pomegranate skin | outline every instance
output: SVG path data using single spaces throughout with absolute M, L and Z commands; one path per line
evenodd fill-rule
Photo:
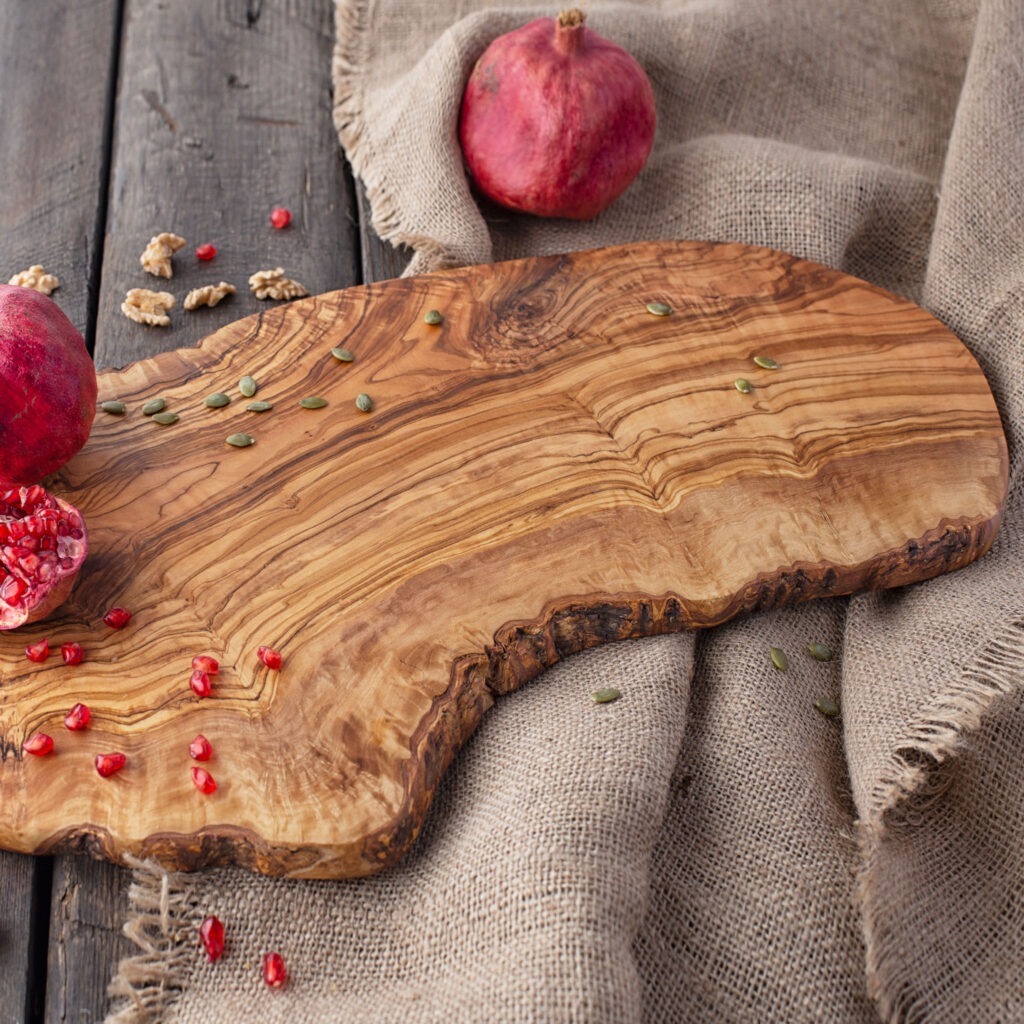
M 0 284 L 0 488 L 35 484 L 67 463 L 87 441 L 95 417 L 97 394 L 97 380 L 94 365 L 81 335 L 51 298 L 27 288 Z
M 609 206 L 639 174 L 652 150 L 656 123 L 654 94 L 646 74 L 628 52 L 584 26 L 581 12 L 573 10 L 554 18 L 539 18 L 494 40 L 476 63 L 464 92 L 459 122 L 459 136 L 467 169 L 479 193 L 505 207 L 543 217 L 591 219 Z

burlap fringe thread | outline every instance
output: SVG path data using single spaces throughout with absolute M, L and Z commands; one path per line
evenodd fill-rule
M 140 952 L 122 960 L 107 992 L 111 999 L 126 999 L 125 1006 L 106 1018 L 106 1024 L 148 1024 L 165 1020 L 167 1012 L 181 991 L 188 966 L 200 951 L 196 933 L 197 903 L 186 877 L 178 873 L 169 873 L 153 861 L 143 861 L 127 856 L 124 861 L 133 869 L 133 880 L 128 894 L 133 913 L 123 928 L 123 932 L 138 948 Z
M 929 712 L 914 723 L 892 752 L 889 773 L 880 778 L 873 791 L 868 815 L 857 824 L 860 859 L 858 898 L 865 940 L 867 992 L 877 1006 L 882 1019 L 890 1024 L 907 1024 L 911 1021 L 924 1020 L 914 992 L 898 980 L 908 953 L 889 928 L 892 907 L 874 898 L 874 890 L 881 865 L 883 844 L 890 831 L 921 819 L 948 788 L 953 776 L 939 770 L 963 750 L 980 727 L 983 717 L 1000 701 L 1018 694 L 1024 683 L 1024 621 L 1013 623 L 990 642 L 956 688 L 944 695 Z

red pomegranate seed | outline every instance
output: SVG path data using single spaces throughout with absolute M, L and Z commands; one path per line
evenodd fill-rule
M 132 612 L 120 607 L 113 607 L 103 617 L 103 622 L 110 627 L 116 629 L 122 629 L 127 625 L 132 616 Z
M 283 959 L 278 952 L 269 952 L 264 954 L 262 962 L 262 976 L 265 983 L 272 988 L 281 988 L 286 984 L 287 974 Z
M 125 765 L 127 761 L 126 754 L 119 752 L 114 752 L 106 754 L 101 754 L 96 756 L 94 761 L 97 772 L 103 777 L 109 777 L 122 769 Z
M 189 753 L 192 758 L 199 761 L 208 761 L 212 755 L 212 747 L 208 739 L 203 734 L 198 734 L 189 746 Z
M 22 747 L 25 752 L 31 754 L 38 756 L 42 756 L 50 753 L 54 746 L 54 741 L 52 737 L 44 733 L 37 732 L 24 741 Z
M 206 243 L 199 246 L 195 251 L 196 258 L 201 261 L 210 261 L 216 256 L 217 252 L 216 248 L 211 243 Z
M 275 229 L 281 229 L 286 228 L 290 223 L 292 218 L 291 211 L 283 207 L 276 207 L 271 211 L 270 218 L 270 222 Z
M 207 655 L 196 655 L 192 660 L 192 668 L 204 671 L 209 675 L 215 675 L 219 673 L 219 662 L 211 656 Z
M 25 650 L 26 657 L 31 661 L 40 663 L 46 660 L 49 655 L 49 645 L 48 640 L 43 639 L 27 646 Z
M 282 663 L 282 655 L 276 650 L 264 645 L 260 645 L 257 652 L 259 658 L 267 668 L 274 670 L 280 670 Z
M 194 766 L 191 769 L 192 780 L 197 789 L 206 794 L 211 794 L 217 789 L 217 785 L 213 777 L 205 768 Z
M 209 961 L 214 962 L 222 957 L 224 950 L 224 925 L 216 916 L 212 915 L 203 920 L 199 929 L 200 938 L 207 955 Z
M 64 720 L 66 728 L 71 731 L 79 731 L 87 727 L 91 717 L 91 713 L 89 707 L 83 703 L 76 703 L 66 715 Z
M 209 696 L 212 690 L 211 682 L 208 673 L 200 669 L 194 669 L 190 679 L 190 687 L 198 698 L 205 698 Z
M 77 665 L 81 663 L 84 656 L 82 645 L 72 642 L 61 644 L 61 654 L 64 662 L 68 665 Z

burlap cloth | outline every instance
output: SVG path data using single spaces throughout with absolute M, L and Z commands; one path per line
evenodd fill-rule
M 746 618 L 709 632 L 608 646 L 567 661 L 495 707 L 445 779 L 421 839 L 405 863 L 373 879 L 342 882 L 275 882 L 232 869 L 183 878 L 142 865 L 134 873 L 132 930 L 144 947 L 113 983 L 118 1022 L 344 1021 L 999 1022 L 1024 1021 L 1024 511 L 1021 464 L 1024 392 L 1024 5 L 1018 0 L 686 0 L 631 4 L 588 3 L 591 27 L 632 50 L 652 78 L 660 118 L 655 150 L 639 181 L 600 219 L 584 225 L 478 213 L 462 174 L 454 131 L 462 83 L 489 38 L 551 8 L 452 0 L 339 0 L 335 103 L 341 139 L 372 200 L 379 232 L 416 250 L 412 270 L 668 236 L 771 245 L 856 274 L 921 302 L 963 338 L 989 375 L 1011 446 L 1011 496 L 994 551 L 972 567 L 922 585 Z M 198 950 L 195 926 L 209 912 L 228 923 L 228 955 L 210 966 Z M 273 947 L 285 956 L 292 978 L 286 991 L 269 992 L 257 977 L 260 953 Z M 833 644 L 840 657 L 829 665 L 798 655 L 813 638 Z M 589 692 L 611 682 L 625 693 L 617 704 L 595 707 Z M 774 672 L 766 657 L 770 644 L 792 652 L 789 673 Z M 813 705 L 823 695 L 841 701 L 841 722 L 824 718 Z

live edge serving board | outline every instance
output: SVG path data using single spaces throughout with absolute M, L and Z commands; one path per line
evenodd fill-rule
M 1007 484 L 1007 456 L 999 416 L 981 369 L 957 338 L 920 308 L 863 282 L 784 254 L 737 244 L 652 243 L 457 270 L 340 291 L 277 307 L 219 330 L 195 349 L 167 353 L 101 376 L 101 398 L 126 402 L 124 418 L 100 413 L 86 448 L 48 485 L 82 509 L 90 528 L 91 551 L 70 601 L 55 619 L 0 636 L 0 846 L 29 853 L 81 850 L 118 860 L 131 853 L 185 869 L 233 862 L 270 874 L 343 877 L 371 873 L 397 860 L 415 838 L 440 775 L 491 704 L 566 655 L 601 642 L 718 624 L 739 613 L 865 588 L 904 585 L 962 566 L 986 552 L 998 530 Z M 188 745 L 200 731 L 212 741 L 217 792 L 205 796 L 191 784 Z M 40 637 L 83 644 L 83 664 L 29 663 L 24 646 Z M 200 701 L 189 688 L 192 655 L 219 658 L 212 696 Z M 23 755 L 21 741 L 39 729 L 56 737 L 56 750 L 46 758 Z M 236 382 L 253 375 L 271 412 L 248 412 Z M 105 780 L 92 769 L 94 755 L 125 751 L 128 766 Z M 90 729 L 68 733 L 62 716 L 78 700 L 93 710 Z M 155 396 L 181 419 L 163 427 L 139 412 Z M 128 628 L 113 632 L 100 619 L 115 604 L 134 612 Z M 261 643 L 283 652 L 281 671 L 269 671 L 255 657 Z M 216 390 L 234 396 L 226 408 L 208 409 L 202 400 Z M 256 443 L 240 450 L 224 442 L 232 432 L 249 432 Z M 328 400 L 316 411 L 298 406 L 307 395 Z M 369 414 L 354 407 L 360 392 L 375 402 Z M 651 315 L 649 301 L 671 306 L 669 316 Z M 333 347 L 350 349 L 354 363 L 335 360 Z M 431 308 L 444 314 L 439 327 L 423 322 Z M 777 360 L 778 369 L 761 369 L 754 356 Z

